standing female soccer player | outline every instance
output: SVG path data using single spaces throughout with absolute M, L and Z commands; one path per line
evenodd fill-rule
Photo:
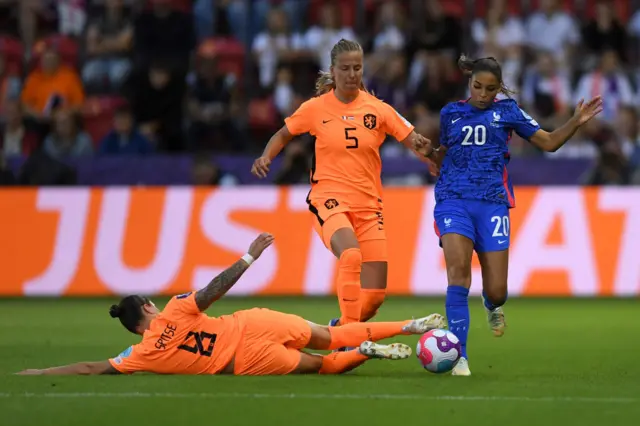
M 441 164 L 440 175 L 435 188 L 436 205 L 434 213 L 436 231 L 440 238 L 447 269 L 448 286 L 446 298 L 446 313 L 450 330 L 461 339 L 463 356 L 453 371 L 454 375 L 470 376 L 466 350 L 467 337 L 470 323 L 468 303 L 473 250 L 477 252 L 482 269 L 484 305 L 487 311 L 489 325 L 495 336 L 503 336 L 506 318 L 501 307 L 507 300 L 507 283 L 510 234 L 509 209 L 515 206 L 513 191 L 506 167 L 509 161 L 508 143 L 512 130 L 543 151 L 554 152 L 564 145 L 580 127 L 602 111 L 602 101 L 599 96 L 586 103 L 579 102 L 572 118 L 561 127 L 550 133 L 545 131 L 511 99 L 495 100 L 497 93 L 511 94 L 503 83 L 501 66 L 493 57 L 471 60 L 461 56 L 459 66 L 470 78 L 470 99 L 449 104 L 441 110 L 440 144 L 447 148 L 446 153 L 427 145 L 419 149 L 422 153 L 436 153 L 436 162 Z
M 381 197 L 381 162 L 379 148 L 388 133 L 410 148 L 417 142 L 428 145 L 429 141 L 414 132 L 414 127 L 390 106 L 369 93 L 363 85 L 363 49 L 357 42 L 342 39 L 331 49 L 331 70 L 321 74 L 316 84 L 316 96 L 302 104 L 298 110 L 285 120 L 285 124 L 269 141 L 261 157 L 254 162 L 251 172 L 262 179 L 268 174 L 270 163 L 294 136 L 309 133 L 314 137 L 314 152 L 310 177 L 312 188 L 307 198 L 309 209 L 315 216 L 314 226 L 324 243 L 338 259 L 337 287 L 341 316 L 330 323 L 335 325 L 368 320 L 374 316 L 385 299 L 387 275 L 387 246 L 383 220 L 383 205 Z

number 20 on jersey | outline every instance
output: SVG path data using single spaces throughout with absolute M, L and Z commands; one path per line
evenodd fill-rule
M 461 145 L 465 146 L 476 145 L 480 146 L 486 144 L 487 128 L 483 125 L 478 125 L 474 126 L 466 125 L 461 129 L 464 135 L 464 139 Z

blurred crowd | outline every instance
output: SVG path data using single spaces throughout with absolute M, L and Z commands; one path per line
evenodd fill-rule
M 418 132 L 437 140 L 440 110 L 447 102 L 467 97 L 466 81 L 455 65 L 461 52 L 478 57 L 493 56 L 502 63 L 505 81 L 522 107 L 550 131 L 569 119 L 578 100 L 602 94 L 606 110 L 556 153 L 544 154 L 515 137 L 510 150 L 515 157 L 592 158 L 595 167 L 583 177 L 583 184 L 640 184 L 640 133 L 638 118 L 640 107 L 640 6 L 636 0 L 111 0 L 0 0 L 0 182 L 32 183 L 73 181 L 73 173 L 61 160 L 94 156 L 147 156 L 156 153 L 190 153 L 196 156 L 193 175 L 195 183 L 234 184 L 235 178 L 220 172 L 204 153 L 257 154 L 287 115 L 312 94 L 318 70 L 329 68 L 329 50 L 340 38 L 355 39 L 364 46 L 366 85 L 416 125 Z M 304 137 L 290 143 L 275 182 L 286 184 L 306 182 L 311 146 Z M 28 157 L 20 177 L 11 177 L 4 163 L 12 156 Z M 400 144 L 385 143 L 383 158 L 410 156 Z M 427 175 L 396 178 L 395 184 L 425 183 Z

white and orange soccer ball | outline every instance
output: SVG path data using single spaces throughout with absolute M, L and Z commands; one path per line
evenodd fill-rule
M 434 329 L 422 335 L 417 345 L 416 354 L 422 366 L 428 371 L 439 374 L 448 372 L 452 370 L 459 360 L 461 356 L 461 345 L 459 340 L 452 332 L 442 329 Z

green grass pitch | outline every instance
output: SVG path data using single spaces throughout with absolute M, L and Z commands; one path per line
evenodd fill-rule
M 435 376 L 421 369 L 416 358 L 399 361 L 373 360 L 354 372 L 341 376 L 242 377 L 197 377 L 148 375 L 80 377 L 15 376 L 11 373 L 26 368 L 39 368 L 78 361 L 102 360 L 116 355 L 137 340 L 107 315 L 111 299 L 12 299 L 0 301 L 1 334 L 0 345 L 0 422 L 3 426 L 24 425 L 71 426 L 116 425 L 319 425 L 459 425 L 552 426 L 556 425 L 607 426 L 637 424 L 640 414 L 640 369 L 637 360 L 640 349 L 640 306 L 637 300 L 573 300 L 512 299 L 506 307 L 508 328 L 504 338 L 496 339 L 489 333 L 480 301 L 472 299 L 472 320 L 469 346 L 472 377 Z M 226 298 L 211 307 L 208 314 L 217 315 L 249 307 L 260 306 L 297 314 L 323 324 L 338 312 L 334 298 Z M 443 299 L 389 297 L 376 320 L 396 320 L 443 311 Z M 398 338 L 415 348 L 416 336 Z

